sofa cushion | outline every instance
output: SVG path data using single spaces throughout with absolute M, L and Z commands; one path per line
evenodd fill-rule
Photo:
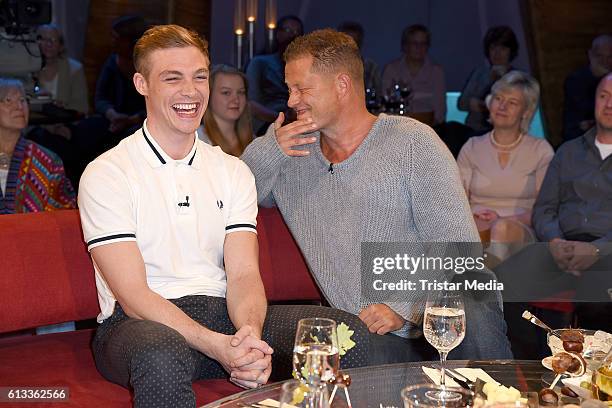
M 94 330 L 81 330 L 81 331 L 33 336 L 20 336 L 0 340 L 0 385 L 5 386 L 69 387 L 70 397 L 68 403 L 44 404 L 26 404 L 20 403 L 14 404 L 0 403 L 2 408 L 31 406 L 92 407 L 120 408 L 132 406 L 132 397 L 130 391 L 103 378 L 96 369 L 90 345 Z M 242 390 L 225 379 L 196 381 L 193 386 L 196 393 L 198 406 L 208 403 Z
M 0 258 L 0 287 L 3 291 L 0 295 L 0 333 L 69 321 L 91 319 L 99 313 L 93 266 L 82 237 L 78 212 L 74 210 L 57 211 L 23 214 L 4 215 L 0 217 L 0 247 L 2 251 Z
M 257 226 L 259 246 L 259 260 L 261 277 L 266 291 L 267 299 L 272 302 L 297 301 L 307 300 L 312 301 L 319 301 L 323 298 L 310 272 L 299 248 L 277 208 L 264 208 L 260 207 L 257 219 Z

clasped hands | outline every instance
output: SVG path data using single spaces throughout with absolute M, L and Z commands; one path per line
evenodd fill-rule
M 212 357 L 216 359 L 230 375 L 230 381 L 244 388 L 255 388 L 266 383 L 271 373 L 272 368 L 271 363 L 271 357 L 273 350 L 267 343 L 259 338 L 259 334 L 254 330 L 252 326 L 244 325 L 233 335 L 222 335 L 222 341 L 217 344 L 217 349 Z
M 558 266 L 563 270 L 576 276 L 581 276 L 582 272 L 591 267 L 599 258 L 597 248 L 593 244 L 586 242 L 574 241 L 570 241 L 559 238 L 554 238 L 549 244 L 550 252 Z

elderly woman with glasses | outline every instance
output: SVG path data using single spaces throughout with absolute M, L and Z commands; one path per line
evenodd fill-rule
M 458 165 L 478 229 L 487 239 L 490 232 L 491 242 L 528 242 L 534 240 L 531 224 L 532 208 L 549 164 L 553 156 L 553 149 L 545 139 L 536 138 L 528 134 L 528 129 L 538 105 L 539 95 L 539 85 L 534 78 L 523 72 L 511 71 L 498 80 L 492 87 L 491 93 L 486 100 L 493 129 L 484 135 L 470 138 L 463 147 L 458 158 Z
M 22 83 L 17 80 L 0 78 L 0 214 L 22 213 L 74 208 L 76 207 L 75 193 L 70 181 L 66 178 L 62 161 L 55 153 L 23 137 L 22 132 L 28 123 L 29 109 Z

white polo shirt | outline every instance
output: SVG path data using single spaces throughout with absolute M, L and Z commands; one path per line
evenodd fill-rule
M 226 234 L 237 231 L 248 231 L 256 233 L 257 199 L 254 178 L 248 167 L 238 158 L 225 154 L 220 148 L 208 145 L 194 136 L 195 143 L 187 156 L 180 160 L 171 159 L 159 146 L 148 132 L 145 121 L 144 127 L 125 139 L 88 165 L 80 181 L 78 201 L 84 237 L 90 251 L 97 246 L 124 241 L 136 241 L 144 260 L 148 285 L 155 292 L 169 300 L 190 295 L 226 296 L 226 276 L 223 264 L 223 247 Z M 116 299 L 94 262 L 96 282 L 101 312 L 97 319 L 101 322 L 112 314 Z

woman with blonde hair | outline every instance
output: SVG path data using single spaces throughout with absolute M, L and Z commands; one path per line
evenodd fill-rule
M 210 77 L 210 100 L 203 119 L 203 124 L 198 130 L 198 138 L 214 146 L 219 146 L 225 153 L 239 157 L 246 147 L 253 139 L 253 135 L 250 110 L 248 105 L 247 94 L 248 85 L 246 76 L 236 68 L 226 65 L 215 65 L 212 70 Z
M 534 237 L 531 221 L 532 209 L 550 161 L 555 153 L 547 140 L 534 137 L 528 134 L 529 127 L 538 105 L 540 89 L 538 82 L 531 75 L 518 71 L 511 71 L 495 82 L 486 101 L 493 129 L 484 135 L 470 138 L 462 148 L 457 160 L 463 182 L 479 231 L 488 239 L 489 234 L 492 243 L 521 243 L 533 241 Z M 498 254 L 500 258 L 505 258 L 511 248 L 506 247 Z
M 37 27 L 37 39 L 43 63 L 41 69 L 37 74 L 37 79 L 42 91 L 48 93 L 58 104 L 67 109 L 75 110 L 84 115 L 89 112 L 87 86 L 83 66 L 80 62 L 66 56 L 63 35 L 58 25 L 53 24 L 48 24 Z

